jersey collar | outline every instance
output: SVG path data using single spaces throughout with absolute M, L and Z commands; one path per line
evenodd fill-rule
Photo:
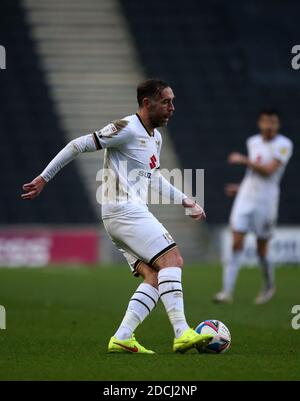
M 260 132 L 259 134 L 261 138 L 264 143 L 271 143 L 278 138 L 281 134 L 279 132 L 270 140 L 265 140 L 262 134 Z
M 138 118 L 142 126 L 143 126 L 147 133 L 150 137 L 154 137 L 154 132 L 153 130 L 153 134 L 147 129 L 138 113 L 136 113 L 136 115 Z

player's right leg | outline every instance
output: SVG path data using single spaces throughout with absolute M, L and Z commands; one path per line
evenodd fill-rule
M 220 303 L 232 303 L 233 299 L 233 294 L 241 264 L 241 260 L 244 242 L 245 234 L 244 232 L 232 231 L 232 251 L 230 256 L 228 260 L 225 264 L 223 268 L 223 287 L 221 291 L 214 296 L 213 301 Z
M 157 276 L 157 272 L 151 267 L 141 261 L 138 261 L 135 274 L 141 275 L 144 279 L 143 283 L 139 285 L 129 302 L 125 315 L 118 329 L 109 342 L 108 348 L 108 352 L 113 353 L 129 353 L 154 354 L 154 352 L 145 348 L 136 339 L 134 333 L 135 330 L 145 319 L 149 315 L 156 305 L 159 299 Z
M 230 224 L 232 232 L 232 247 L 230 256 L 223 266 L 223 287 L 221 291 L 214 296 L 213 301 L 221 303 L 231 303 L 233 300 L 233 294 L 241 264 L 242 254 L 245 236 L 247 232 L 253 231 L 254 227 L 253 218 L 253 211 L 246 207 L 245 206 L 244 201 L 242 204 L 236 197 L 230 216 Z
M 177 247 L 170 250 L 153 261 L 153 265 L 158 271 L 158 288 L 159 294 L 174 330 L 175 337 L 173 345 L 173 351 L 183 353 L 195 347 L 199 348 L 207 346 L 214 336 L 208 335 L 201 335 L 187 325 L 184 309 L 183 292 L 181 278 L 182 274 L 183 260 Z

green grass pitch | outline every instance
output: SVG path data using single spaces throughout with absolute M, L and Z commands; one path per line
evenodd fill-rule
M 186 313 L 189 323 L 194 326 L 204 319 L 213 318 L 221 320 L 231 329 L 232 345 L 227 353 L 219 355 L 200 355 L 195 351 L 182 355 L 172 354 L 173 333 L 161 303 L 137 330 L 136 335 L 142 344 L 156 351 L 157 355 L 111 355 L 106 353 L 107 342 L 123 316 L 129 298 L 140 281 L 131 277 L 127 266 L 120 266 L 86 269 L 55 268 L 37 269 L 0 269 L 0 304 L 6 306 L 7 330 L 0 330 L 0 380 L 300 380 L 300 330 L 293 330 L 291 326 L 292 315 L 291 311 L 293 304 L 300 304 L 299 292 L 300 268 L 282 268 L 277 271 L 278 292 L 275 299 L 265 306 L 254 306 L 252 302 L 260 286 L 260 272 L 256 269 L 245 269 L 241 272 L 236 295 L 236 302 L 232 305 L 216 305 L 211 302 L 211 295 L 220 288 L 221 269 L 213 266 L 186 266 L 183 277 Z

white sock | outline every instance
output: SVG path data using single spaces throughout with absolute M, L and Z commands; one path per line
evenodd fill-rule
M 141 283 L 133 295 L 129 302 L 127 310 L 123 319 L 120 326 L 114 336 L 119 340 L 123 340 L 131 338 L 132 334 L 139 324 L 141 324 L 144 320 L 150 313 L 156 305 L 159 299 L 159 295 L 158 290 L 151 285 L 146 283 Z
M 231 256 L 229 260 L 225 265 L 223 271 L 223 291 L 227 294 L 231 295 L 233 293 L 235 286 L 237 278 L 241 264 L 242 251 L 234 251 Z
M 274 267 L 267 257 L 260 257 L 260 263 L 262 268 L 264 281 L 264 289 L 267 290 L 273 287 L 274 287 L 275 283 L 274 272 Z
M 181 276 L 182 272 L 181 268 L 175 267 L 170 267 L 161 269 L 158 274 L 159 294 L 164 305 L 169 318 L 174 330 L 175 336 L 177 339 L 182 335 L 185 330 L 189 328 L 188 324 L 187 324 L 184 312 L 183 294 L 182 289 Z

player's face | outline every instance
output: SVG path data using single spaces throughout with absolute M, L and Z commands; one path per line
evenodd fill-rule
M 170 118 L 173 114 L 175 110 L 174 103 L 173 105 L 174 98 L 174 94 L 171 88 L 167 87 L 158 95 L 156 99 L 150 101 L 148 108 L 149 117 L 153 127 L 166 126 Z
M 280 124 L 279 119 L 277 115 L 270 115 L 262 114 L 259 119 L 258 122 L 258 126 L 262 135 L 268 140 L 273 138 L 278 132 L 280 127 Z

